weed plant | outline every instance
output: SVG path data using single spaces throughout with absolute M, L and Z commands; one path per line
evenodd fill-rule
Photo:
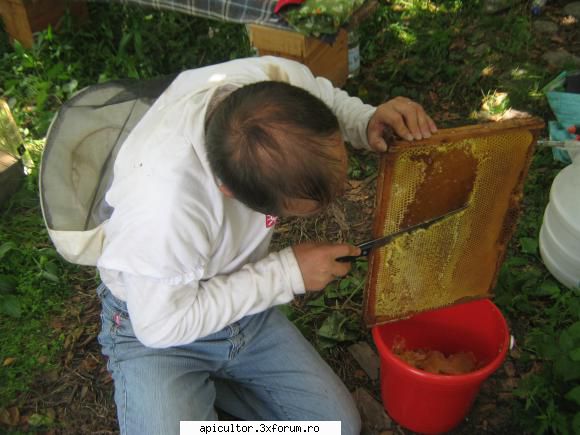
M 253 54 L 243 26 L 113 3 L 90 3 L 90 21 L 78 28 L 66 16 L 57 32 L 49 29 L 40 33 L 32 50 L 9 44 L 5 33 L 0 32 L 0 96 L 8 101 L 36 163 L 19 193 L 0 212 L 0 408 L 19 402 L 37 377 L 56 364 L 65 339 L 47 327 L 79 286 L 95 286 L 98 280 L 93 271 L 65 263 L 53 250 L 44 227 L 38 202 L 37 171 L 45 135 L 56 110 L 76 91 L 89 85 L 117 78 L 145 79 Z M 508 95 L 492 108 L 492 116 L 511 107 L 551 118 L 544 96 L 538 90 L 551 78 L 530 50 L 534 39 L 525 2 L 498 17 L 482 14 L 480 1 L 444 0 L 395 0 L 381 4 L 375 14 L 360 26 L 362 62 L 361 74 L 347 83 L 347 90 L 373 105 L 400 94 L 420 101 L 443 127 L 470 122 L 499 95 Z M 580 433 L 580 291 L 564 288 L 548 274 L 538 253 L 538 235 L 552 180 L 563 165 L 553 160 L 548 150 L 540 150 L 535 154 L 525 190 L 524 211 L 495 289 L 496 301 L 508 318 L 520 352 L 515 363 L 524 375 L 516 392 L 520 399 L 511 411 L 514 433 Z M 366 264 L 357 262 L 352 273 L 300 307 L 286 306 L 286 313 L 325 356 L 338 353 L 338 345 L 369 337 L 359 323 Z M 376 158 L 360 152 L 351 157 L 351 176 L 362 180 L 376 171 Z

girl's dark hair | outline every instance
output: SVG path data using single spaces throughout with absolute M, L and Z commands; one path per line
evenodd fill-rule
M 239 200 L 252 209 L 267 214 L 279 215 L 288 199 L 308 199 L 316 201 L 325 206 L 333 200 L 340 187 L 340 169 L 344 164 L 331 152 L 336 145 L 335 135 L 340 131 L 336 116 L 322 101 L 305 90 L 282 82 L 266 81 L 247 85 L 233 92 L 218 104 L 207 123 L 206 132 L 206 146 L 210 165 L 215 174 L 234 195 Z

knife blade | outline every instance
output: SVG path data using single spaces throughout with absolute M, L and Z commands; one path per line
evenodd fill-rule
M 361 254 L 354 256 L 344 256 L 336 258 L 336 261 L 343 262 L 347 262 L 355 260 L 362 257 L 367 257 L 373 249 L 376 249 L 386 245 L 398 237 L 405 234 L 409 234 L 421 229 L 425 229 L 436 223 L 445 219 L 466 209 L 467 207 L 467 203 L 461 207 L 444 214 L 411 226 L 382 237 L 364 242 L 356 246 L 361 249 Z

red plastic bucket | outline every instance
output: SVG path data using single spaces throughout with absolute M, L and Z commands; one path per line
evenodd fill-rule
M 419 314 L 411 318 L 374 327 L 372 332 L 381 360 L 381 394 L 385 410 L 398 424 L 416 432 L 431 434 L 446 432 L 458 425 L 468 413 L 483 381 L 488 377 L 502 364 L 508 350 L 510 337 L 506 321 L 499 309 L 488 298 Z M 415 368 L 406 363 L 394 354 L 391 349 L 395 340 L 404 338 L 406 349 L 427 349 L 440 351 L 447 355 L 459 352 L 473 352 L 478 362 L 482 365 L 480 369 L 464 375 L 442 375 L 429 373 Z

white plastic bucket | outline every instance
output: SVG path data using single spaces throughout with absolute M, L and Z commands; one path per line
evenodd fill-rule
M 550 200 L 545 210 L 543 223 L 540 231 L 539 244 L 541 256 L 547 268 L 556 279 L 568 288 L 580 287 L 580 162 L 577 158 L 574 163 L 564 168 L 555 178 L 550 191 Z

